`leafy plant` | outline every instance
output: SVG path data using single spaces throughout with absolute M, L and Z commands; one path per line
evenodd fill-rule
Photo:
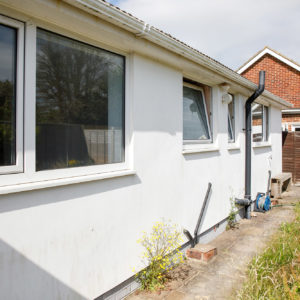
M 163 222 L 157 222 L 153 225 L 152 230 L 148 235 L 145 231 L 142 236 L 138 241 L 144 248 L 144 252 L 142 254 L 142 261 L 147 267 L 138 273 L 136 276 L 141 285 L 141 289 L 146 290 L 155 290 L 161 288 L 163 288 L 167 278 L 167 274 L 177 265 L 183 262 L 183 253 L 178 249 L 183 241 L 181 232 L 176 225 L 173 225 L 168 222 L 161 221 Z
M 235 204 L 234 199 L 233 197 L 230 197 L 230 201 L 231 207 L 227 220 L 227 224 L 226 228 L 227 230 L 236 228 L 238 224 L 236 221 L 236 217 L 237 213 L 238 212 Z

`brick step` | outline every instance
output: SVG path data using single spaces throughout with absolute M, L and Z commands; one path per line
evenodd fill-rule
M 189 258 L 196 259 L 200 261 L 207 262 L 217 255 L 217 249 L 215 246 L 206 244 L 198 244 L 193 248 L 191 248 L 187 249 L 186 254 L 187 257 Z

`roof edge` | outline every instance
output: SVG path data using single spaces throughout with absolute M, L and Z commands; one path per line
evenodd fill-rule
M 257 85 L 242 76 L 236 72 L 200 52 L 184 43 L 156 28 L 151 26 L 143 21 L 112 5 L 104 1 L 94 0 L 61 0 L 67 3 L 107 21 L 132 33 L 141 38 L 143 38 L 172 52 L 180 55 L 214 72 L 217 72 L 246 88 L 252 91 L 256 90 Z M 264 91 L 262 96 L 267 98 L 282 109 L 290 108 L 293 105 L 267 91 Z
M 242 65 L 237 71 L 237 73 L 241 74 L 242 73 L 249 68 L 257 61 L 262 57 L 267 54 L 268 54 L 282 62 L 290 66 L 298 71 L 300 71 L 300 65 L 292 60 L 283 55 L 277 51 L 274 50 L 267 46 L 258 52 Z

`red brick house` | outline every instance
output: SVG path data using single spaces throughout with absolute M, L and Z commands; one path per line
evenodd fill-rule
M 282 111 L 283 145 L 283 172 L 293 172 L 293 182 L 300 182 L 300 64 L 299 64 L 276 51 L 269 48 L 270 47 L 266 47 L 258 52 L 237 70 L 238 73 L 255 83 L 258 82 L 258 75 L 260 70 L 266 70 L 266 89 L 276 95 L 293 104 L 293 108 Z
M 238 73 L 255 83 L 259 82 L 258 79 L 259 70 L 266 70 L 266 89 L 294 105 L 293 109 L 283 110 L 282 113 L 282 124 L 284 130 L 295 131 L 300 130 L 300 64 L 295 62 L 274 50 L 273 50 L 268 47 L 266 47 L 256 54 L 237 70 Z

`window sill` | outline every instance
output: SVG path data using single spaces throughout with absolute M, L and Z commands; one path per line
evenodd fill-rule
M 240 150 L 240 145 L 238 144 L 231 143 L 233 144 L 228 144 L 227 150 L 229 151 L 232 150 Z
M 239 140 L 240 139 L 233 141 L 232 142 L 228 141 L 227 148 L 228 151 L 233 150 L 240 150 L 241 146 L 241 144 Z
M 219 151 L 219 148 L 217 147 L 209 147 L 205 148 L 195 148 L 187 149 L 183 149 L 182 154 L 188 154 L 199 153 L 210 152 L 214 152 Z
M 259 148 L 268 147 L 272 147 L 272 144 L 269 142 L 254 142 L 253 144 L 253 148 Z
M 123 170 L 119 171 L 114 171 L 98 174 L 87 175 L 71 177 L 48 180 L 29 182 L 18 184 L 8 185 L 0 187 L 0 195 L 36 190 L 41 189 L 61 186 L 74 184 L 94 181 L 106 179 L 119 177 L 131 175 L 135 175 L 137 171 L 133 170 Z

